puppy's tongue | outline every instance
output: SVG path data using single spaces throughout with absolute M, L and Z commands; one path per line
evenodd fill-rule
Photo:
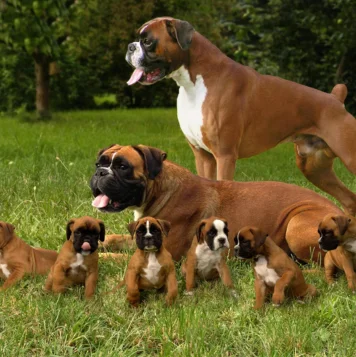
M 92 202 L 92 206 L 98 208 L 102 208 L 107 206 L 110 200 L 111 199 L 107 196 L 103 194 L 99 194 Z
M 88 242 L 84 242 L 81 247 L 82 250 L 87 251 L 91 249 L 91 247 L 89 243 Z
M 126 83 L 129 85 L 131 85 L 139 81 L 142 76 L 144 72 L 142 69 L 136 68 L 132 74 L 128 82 Z

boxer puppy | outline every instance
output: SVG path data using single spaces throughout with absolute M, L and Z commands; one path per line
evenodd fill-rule
M 341 210 L 332 202 L 310 190 L 293 185 L 277 182 L 240 182 L 208 180 L 192 174 L 186 169 L 166 160 L 166 153 L 158 149 L 141 145 L 135 146 L 114 145 L 99 152 L 96 164 L 96 171 L 91 180 L 91 188 L 95 198 L 92 204 L 103 212 L 119 212 L 127 208 L 135 210 L 135 219 L 148 216 L 170 221 L 171 227 L 169 238 L 162 243 L 171 254 L 174 260 L 178 260 L 185 255 L 190 247 L 196 232 L 196 228 L 201 220 L 211 216 L 222 217 L 228 221 L 230 231 L 237 232 L 245 225 L 257 226 L 266 231 L 273 232 L 273 239 L 288 252 L 292 252 L 297 258 L 306 261 L 313 260 L 320 263 L 325 253 L 319 248 L 317 227 L 327 213 L 342 214 Z M 230 247 L 234 244 L 232 235 L 229 239 Z
M 136 240 L 137 248 L 130 260 L 128 266 L 124 280 L 118 287 L 125 284 L 127 289 L 127 301 L 134 307 L 138 307 L 140 300 L 140 290 L 160 289 L 164 288 L 167 293 L 165 298 L 167 305 L 171 305 L 177 296 L 178 290 L 174 264 L 170 253 L 163 246 L 163 239 L 167 236 L 170 229 L 170 222 L 149 217 L 144 217 L 128 225 L 128 229 L 133 238 Z
M 230 289 L 233 296 L 237 296 L 234 288 L 229 269 L 226 262 L 227 251 L 229 247 L 227 221 L 215 217 L 211 217 L 201 221 L 197 228 L 196 235 L 188 252 L 186 261 L 182 264 L 181 269 L 186 281 L 186 295 L 193 295 L 193 290 L 198 279 L 207 280 L 213 280 L 220 277 L 224 285 Z
M 234 62 L 194 29 L 190 23 L 169 17 L 161 17 L 149 21 L 139 28 L 138 33 L 139 40 L 129 44 L 126 59 L 134 69 L 128 85 L 138 82 L 145 85 L 153 84 L 164 78 L 172 78 L 180 88 L 177 100 L 177 113 L 180 126 L 194 153 L 198 175 L 212 179 L 223 179 L 232 180 L 234 176 L 236 160 L 253 156 L 265 151 L 283 142 L 294 142 L 297 165 L 308 180 L 321 189 L 335 197 L 350 214 L 356 214 L 356 195 L 351 191 L 338 179 L 333 170 L 333 159 L 338 156 L 350 172 L 356 175 L 356 119 L 347 112 L 343 104 L 347 94 L 347 86 L 340 84 L 335 86 L 330 94 L 277 77 L 259 74 L 253 69 Z
M 33 248 L 18 237 L 14 232 L 15 228 L 12 224 L 0 221 L 0 278 L 5 279 L 5 281 L 0 290 L 4 290 L 15 284 L 18 281 L 22 279 L 25 274 L 36 274 L 43 275 L 47 274 L 57 257 L 57 252 L 50 250 L 39 248 Z
M 256 300 L 254 308 L 259 309 L 263 306 L 267 293 L 273 293 L 272 300 L 274 306 L 280 306 L 283 302 L 285 298 L 285 293 L 293 297 L 301 299 L 307 296 L 315 296 L 317 292 L 316 288 L 312 285 L 306 283 L 301 270 L 298 266 L 281 248 L 276 245 L 270 237 L 259 229 L 254 227 L 247 226 L 242 228 L 234 239 L 235 241 L 235 256 L 244 259 L 253 259 L 253 264 L 255 279 L 255 288 Z
M 45 284 L 45 290 L 57 293 L 63 293 L 68 287 L 79 284 L 85 284 L 85 298 L 88 299 L 92 297 L 95 291 L 98 277 L 98 253 L 97 249 L 99 240 L 104 242 L 105 236 L 105 227 L 103 221 L 87 216 L 70 220 L 67 225 L 66 232 L 67 239 L 59 253 L 58 257 L 49 274 Z
M 328 214 L 321 222 L 318 229 L 320 236 L 319 244 L 322 249 L 328 251 L 325 257 L 324 263 L 326 280 L 330 284 L 334 283 L 334 274 L 337 269 L 344 270 L 347 279 L 349 290 L 350 288 L 354 294 L 356 291 L 356 275 L 355 271 L 356 267 L 356 221 L 354 217 L 350 216 Z

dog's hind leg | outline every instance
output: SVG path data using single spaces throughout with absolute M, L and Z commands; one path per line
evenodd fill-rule
M 333 162 L 336 156 L 334 154 L 323 140 L 315 136 L 307 135 L 303 135 L 295 140 L 295 146 L 296 162 L 298 167 L 307 179 L 319 188 L 337 199 L 341 204 L 347 213 L 354 215 L 356 214 L 356 195 L 343 184 L 336 175 L 333 169 Z M 356 159 L 356 150 L 354 153 Z M 354 141 L 356 142 L 356 135 Z

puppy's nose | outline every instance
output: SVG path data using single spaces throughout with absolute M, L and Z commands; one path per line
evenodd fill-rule
M 221 245 L 225 244 L 226 240 L 225 238 L 219 238 L 218 241 Z
M 128 46 L 128 50 L 130 53 L 135 52 L 136 48 L 136 45 L 134 43 L 130 43 Z
M 98 170 L 97 168 L 96 175 L 97 176 L 105 176 L 109 174 L 108 170 L 104 168 L 99 168 Z

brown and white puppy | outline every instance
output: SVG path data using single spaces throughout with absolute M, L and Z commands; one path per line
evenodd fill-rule
M 163 247 L 163 240 L 167 236 L 170 229 L 170 222 L 149 217 L 144 217 L 137 221 L 133 222 L 128 225 L 128 229 L 133 238 L 136 240 L 137 248 L 130 260 L 127 269 L 124 280 L 119 286 L 126 285 L 127 291 L 127 300 L 133 307 L 137 307 L 140 301 L 140 290 L 165 289 L 166 293 L 166 301 L 167 305 L 171 305 L 174 301 L 178 292 L 178 288 L 175 271 L 175 267 L 170 253 Z
M 85 284 L 85 298 L 87 299 L 92 297 L 95 291 L 98 278 L 98 253 L 97 249 L 99 240 L 104 242 L 105 236 L 105 227 L 103 221 L 87 216 L 79 218 L 71 219 L 67 224 L 66 232 L 67 240 L 59 252 L 58 257 L 49 274 L 45 284 L 45 290 L 57 293 L 64 293 L 68 287 L 79 284 Z
M 161 17 L 149 21 L 140 27 L 138 31 L 139 41 L 128 44 L 126 59 L 135 69 L 128 83 L 153 84 L 164 78 L 172 78 L 180 88 L 177 100 L 177 113 L 180 126 L 194 153 L 198 175 L 212 179 L 233 179 L 235 170 L 236 160 L 253 156 L 265 151 L 283 142 L 294 142 L 297 165 L 308 180 L 337 199 L 349 213 L 356 214 L 356 195 L 344 186 L 333 170 L 333 160 L 337 155 L 351 173 L 356 174 L 356 122 L 353 116 L 347 112 L 343 104 L 347 94 L 346 85 L 336 85 L 330 94 L 293 82 L 269 75 L 261 75 L 251 68 L 242 65 L 229 58 L 193 28 L 190 23 L 169 17 Z
M 188 252 L 186 261 L 183 262 L 181 269 L 186 281 L 186 295 L 193 295 L 193 290 L 198 279 L 207 280 L 214 280 L 220 277 L 224 285 L 231 289 L 233 296 L 237 296 L 226 261 L 227 251 L 229 247 L 228 234 L 228 226 L 226 220 L 215 217 L 211 217 L 201 221 L 197 229 L 196 235 Z
M 0 290 L 4 290 L 15 284 L 18 281 L 26 274 L 36 274 L 43 275 L 47 274 L 57 257 L 57 252 L 55 251 L 39 248 L 33 248 L 18 237 L 14 232 L 15 228 L 12 224 L 0 221 L 0 279 L 6 279 Z
M 208 180 L 192 174 L 187 169 L 166 160 L 166 153 L 158 149 L 141 145 L 135 146 L 114 145 L 99 152 L 96 164 L 97 168 L 91 180 L 91 189 L 95 198 L 92 204 L 103 212 L 119 212 L 127 208 L 135 210 L 135 219 L 147 216 L 169 221 L 171 226 L 169 237 L 163 244 L 172 255 L 174 260 L 178 260 L 188 252 L 200 221 L 211 216 L 222 217 L 228 221 L 230 231 L 237 232 L 245 225 L 261 227 L 264 231 L 273 232 L 272 237 L 285 250 L 292 253 L 299 259 L 307 261 L 312 260 L 319 262 L 325 253 L 319 248 L 317 226 L 327 213 L 342 214 L 341 210 L 332 202 L 310 190 L 293 185 L 277 182 L 240 182 Z M 234 245 L 233 236 L 229 236 L 230 247 Z
M 241 229 L 235 238 L 235 256 L 244 259 L 253 259 L 253 264 L 255 279 L 255 288 L 256 300 L 254 308 L 258 309 L 262 307 L 268 293 L 273 293 L 272 300 L 274 306 L 280 306 L 283 302 L 285 298 L 285 294 L 301 299 L 307 296 L 313 297 L 317 292 L 316 288 L 312 285 L 306 283 L 301 270 L 295 262 L 279 247 L 278 247 L 268 235 L 257 228 L 248 226 Z
M 355 271 L 356 267 L 356 219 L 351 216 L 328 214 L 321 222 L 318 229 L 320 236 L 319 244 L 322 249 L 328 251 L 325 257 L 324 263 L 326 279 L 329 284 L 334 283 L 334 274 L 337 269 L 343 270 L 346 276 L 349 288 L 356 294 L 356 275 Z

